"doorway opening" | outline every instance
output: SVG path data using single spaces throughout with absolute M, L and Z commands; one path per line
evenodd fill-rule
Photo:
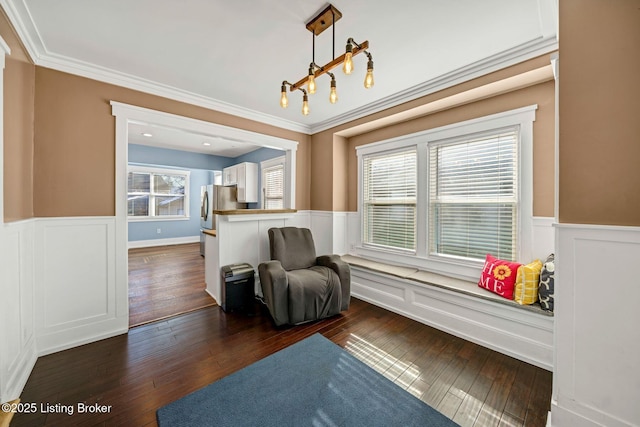
M 287 189 L 284 202 L 286 207 L 295 209 L 295 186 L 297 142 L 254 132 L 133 106 L 112 101 L 112 113 L 116 118 L 116 237 L 115 241 L 117 270 L 116 285 L 116 301 L 118 317 L 126 317 L 129 321 L 129 314 L 137 308 L 136 296 L 144 296 L 153 286 L 154 276 L 152 263 L 159 260 L 161 264 L 169 264 L 174 249 L 183 249 L 188 253 L 192 248 L 197 257 L 184 263 L 191 266 L 194 274 L 201 268 L 203 273 L 197 273 L 204 280 L 204 265 L 207 259 L 200 256 L 199 235 L 189 248 L 190 242 L 184 244 L 185 248 L 170 248 L 166 253 L 149 249 L 149 253 L 141 253 L 129 252 L 128 202 L 128 179 L 129 147 L 139 126 L 149 126 L 174 132 L 180 132 L 202 139 L 216 140 L 229 145 L 249 145 L 274 149 L 284 152 L 285 162 L 285 178 Z M 176 305 L 174 311 L 162 313 L 162 305 L 171 306 L 171 298 L 162 297 L 166 300 L 159 299 L 157 314 L 130 320 L 129 327 L 185 312 Z M 153 278 L 145 280 L 147 290 L 134 290 L 129 281 L 141 271 L 146 271 Z M 160 281 L 168 288 L 166 295 L 171 295 L 170 283 L 174 280 L 166 277 Z M 174 267 L 177 276 L 191 274 L 180 267 Z M 152 306 L 142 311 L 155 311 Z M 216 303 L 207 293 L 205 297 Z M 157 319 L 148 320 L 156 315 Z M 198 216 L 197 210 L 192 215 Z M 201 266 L 195 267 L 199 261 Z M 144 266 L 145 258 L 148 265 Z

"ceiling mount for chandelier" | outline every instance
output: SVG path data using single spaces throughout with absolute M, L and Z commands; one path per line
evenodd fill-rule
M 342 16 L 341 12 L 330 4 L 306 24 L 306 28 L 313 34 L 312 58 L 307 75 L 295 83 L 291 83 L 286 80 L 282 82 L 280 104 L 284 108 L 288 107 L 287 86 L 290 91 L 300 90 L 303 94 L 302 114 L 309 115 L 308 96 L 314 94 L 317 89 L 316 79 L 325 74 L 331 76 L 329 101 L 333 104 L 338 101 L 336 79 L 331 70 L 343 63 L 343 72 L 348 75 L 352 73 L 354 67 L 352 57 L 362 52 L 368 57 L 367 70 L 364 81 L 364 87 L 368 89 L 374 85 L 372 55 L 368 52 L 369 42 L 357 43 L 352 37 L 348 38 L 344 54 L 335 58 L 335 24 Z M 333 60 L 321 67 L 315 63 L 315 37 L 330 27 L 333 27 Z M 306 90 L 301 87 L 307 84 Z

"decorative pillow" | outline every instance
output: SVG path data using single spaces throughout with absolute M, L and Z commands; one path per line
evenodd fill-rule
M 478 286 L 486 289 L 508 299 L 513 299 L 513 293 L 517 272 L 521 264 L 497 259 L 491 255 L 487 254 L 485 263 Z
M 538 294 L 541 307 L 545 310 L 553 312 L 554 308 L 554 254 L 550 254 L 544 263 L 540 275 L 540 280 Z
M 518 269 L 514 294 L 514 300 L 521 305 L 528 305 L 532 304 L 538 300 L 538 290 L 541 270 L 543 266 L 542 262 L 540 260 L 536 260 L 529 264 L 520 266 Z

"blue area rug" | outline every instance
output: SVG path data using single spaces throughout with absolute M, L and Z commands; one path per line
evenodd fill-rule
M 411 426 L 450 427 L 458 425 L 366 365 L 320 334 L 316 334 L 163 407 L 156 412 L 159 427 L 226 426 L 262 426 L 269 427 L 296 426 Z

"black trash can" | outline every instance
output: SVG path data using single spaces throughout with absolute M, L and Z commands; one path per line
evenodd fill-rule
M 253 314 L 255 309 L 255 286 L 254 269 L 249 263 L 240 263 L 223 266 L 221 269 L 221 285 L 222 309 L 226 312 L 242 312 L 248 314 Z

